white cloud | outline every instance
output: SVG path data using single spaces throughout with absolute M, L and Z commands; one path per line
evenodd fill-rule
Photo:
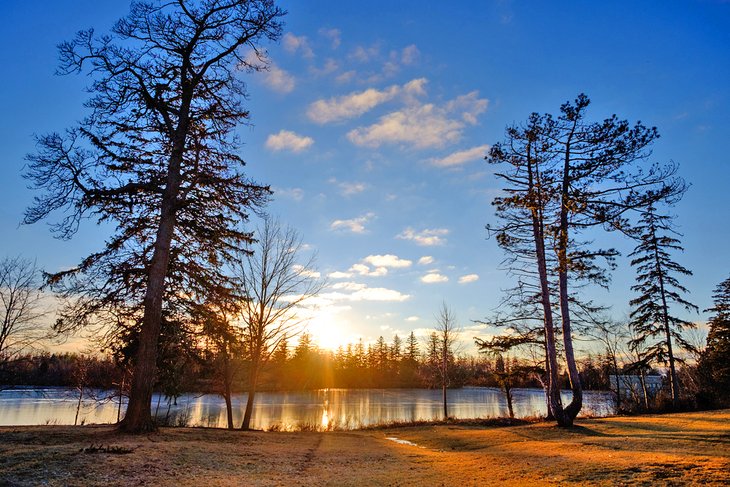
M 294 76 L 270 62 L 268 70 L 263 72 L 266 79 L 266 86 L 274 91 L 285 94 L 294 90 L 296 82 Z
M 350 278 L 352 277 L 352 273 L 347 272 L 335 271 L 328 274 L 328 277 L 332 279 L 343 279 Z
M 349 53 L 348 57 L 362 63 L 365 63 L 378 57 L 380 53 L 380 46 L 376 44 L 369 47 L 362 46 L 358 46 Z
M 466 124 L 476 124 L 477 116 L 486 110 L 487 100 L 477 98 L 478 92 L 474 91 L 466 95 L 461 96 L 441 106 L 413 103 L 401 110 L 389 113 L 381 117 L 376 123 L 366 127 L 359 127 L 350 131 L 347 135 L 350 141 L 356 145 L 377 148 L 384 144 L 403 144 L 417 149 L 438 148 L 458 142 L 461 138 Z
M 330 178 L 329 182 L 338 186 L 340 190 L 340 193 L 344 196 L 349 196 L 363 192 L 367 187 L 366 183 L 356 182 L 340 182 L 334 178 Z
M 284 48 L 287 52 L 294 53 L 300 51 L 303 57 L 310 59 L 314 57 L 314 53 L 310 46 L 306 36 L 297 36 L 289 32 L 287 32 L 282 39 Z
M 412 44 L 404 48 L 401 52 L 401 60 L 402 64 L 406 65 L 410 65 L 414 63 L 418 60 L 420 56 L 420 52 L 416 46 Z
M 362 127 L 351 130 L 347 135 L 349 140 L 357 146 L 377 148 L 384 144 L 405 144 L 421 149 L 442 147 L 447 144 L 457 142 L 461 137 L 463 124 L 459 121 L 447 118 L 442 111 L 431 104 L 427 104 L 416 107 L 411 107 L 382 116 L 377 123 L 366 127 Z
M 479 99 L 479 94 L 476 90 L 464 95 L 462 95 L 446 104 L 446 110 L 451 113 L 453 112 L 460 113 L 463 120 L 470 125 L 475 125 L 477 122 L 477 116 L 486 111 L 488 104 L 488 99 Z
M 351 70 L 344 72 L 336 77 L 335 81 L 342 84 L 350 82 L 356 75 L 356 71 L 352 70 Z
M 320 293 L 317 297 L 318 302 L 321 306 L 330 305 L 333 303 L 343 301 L 355 302 L 360 301 L 380 301 L 401 302 L 409 299 L 410 295 L 402 293 L 396 290 L 379 287 L 377 288 L 370 288 L 365 286 L 359 288 L 353 292 L 349 293 L 336 291 L 338 292 Z
M 287 130 L 281 130 L 278 134 L 270 134 L 266 141 L 266 147 L 273 151 L 279 151 L 286 150 L 297 153 L 306 149 L 314 143 L 314 139 L 307 136 L 303 136 Z
M 410 295 L 401 293 L 398 291 L 385 288 L 366 288 L 355 292 L 351 296 L 351 301 L 392 301 L 401 302 L 409 299 Z
M 448 282 L 448 277 L 439 273 L 435 271 L 431 271 L 425 275 L 420 278 L 421 282 L 428 284 L 441 283 Z
M 321 273 L 315 270 L 307 269 L 303 266 L 299 264 L 295 264 L 292 269 L 300 275 L 300 276 L 310 278 L 317 279 L 321 277 Z
M 357 263 L 358 264 L 353 264 L 349 270 L 351 272 L 356 273 L 362 276 L 371 277 L 381 277 L 387 275 L 388 269 L 383 266 L 375 267 L 372 271 L 368 265 Z
M 343 96 L 331 98 L 327 100 L 317 100 L 310 105 L 307 112 L 308 117 L 316 123 L 323 124 L 355 117 L 360 116 L 378 105 L 394 98 L 399 92 L 399 88 L 396 84 L 384 90 L 379 90 L 371 88 L 361 92 L 354 92 Z
M 337 49 L 341 42 L 341 33 L 339 29 L 333 28 L 320 28 L 318 32 L 322 36 L 330 40 L 330 45 L 332 49 Z
M 364 258 L 363 261 L 375 267 L 405 268 L 410 267 L 412 263 L 412 261 L 406 259 L 402 259 L 395 255 L 391 254 L 386 254 L 384 255 L 370 255 Z
M 396 237 L 396 238 L 413 241 L 420 246 L 435 246 L 444 245 L 446 242 L 445 236 L 449 233 L 449 229 L 427 229 L 417 232 L 413 228 L 409 227 Z
M 344 220 L 336 220 L 331 223 L 330 228 L 333 230 L 347 230 L 353 233 L 366 233 L 365 224 L 374 218 L 375 214 L 371 212 L 356 218 Z
M 412 322 L 420 321 L 418 316 L 410 316 L 406 318 L 405 321 Z
M 458 283 L 461 284 L 465 284 L 474 282 L 478 280 L 479 276 L 476 274 L 468 274 L 462 276 L 458 279 Z
M 286 197 L 298 202 L 303 200 L 304 194 L 304 190 L 300 188 L 272 188 L 273 192 L 278 196 Z
M 418 260 L 418 264 L 421 265 L 428 265 L 434 262 L 434 258 L 431 256 L 423 256 Z
M 353 282 L 342 282 L 332 285 L 333 289 L 352 291 L 356 291 L 367 288 L 365 284 Z
M 330 123 L 357 117 L 371 110 L 377 106 L 393 99 L 401 93 L 410 98 L 425 94 L 426 79 L 421 78 L 412 80 L 402 86 L 394 85 L 382 90 L 371 88 L 366 90 L 324 100 L 318 100 L 309 105 L 307 112 L 309 119 L 320 124 Z
M 310 67 L 310 72 L 317 76 L 325 76 L 333 73 L 339 69 L 339 65 L 334 59 L 328 58 L 322 68 Z
M 490 146 L 488 145 L 482 145 L 473 148 L 453 153 L 440 159 L 433 159 L 432 161 L 433 165 L 441 167 L 448 167 L 461 165 L 467 162 L 483 159 L 489 150 Z

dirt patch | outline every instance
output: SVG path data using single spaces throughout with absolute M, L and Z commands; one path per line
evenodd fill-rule
M 248 432 L 207 429 L 163 429 L 149 436 L 120 435 L 110 426 L 49 426 L 0 428 L 0 485 L 90 486 L 95 485 L 173 485 L 177 487 L 208 485 L 401 485 L 518 485 L 522 484 L 627 485 L 730 485 L 730 411 L 722 411 L 668 415 L 581 420 L 575 428 L 560 429 L 546 423 L 509 426 L 440 425 L 351 432 L 316 433 Z

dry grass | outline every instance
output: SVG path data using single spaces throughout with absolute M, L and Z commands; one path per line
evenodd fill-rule
M 247 432 L 206 429 L 162 429 L 158 434 L 140 437 L 119 435 L 109 426 L 68 427 L 64 426 L 0 427 L 0 485 L 174 485 L 178 487 L 218 485 L 453 485 L 536 484 L 615 485 L 730 485 L 730 410 L 710 412 L 581 420 L 575 428 L 564 430 L 545 423 L 514 426 L 486 426 L 482 424 L 457 424 L 418 426 L 351 432 Z M 386 438 L 396 438 L 417 444 L 400 444 Z

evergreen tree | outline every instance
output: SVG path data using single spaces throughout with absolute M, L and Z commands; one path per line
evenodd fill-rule
M 72 41 L 59 44 L 60 74 L 88 73 L 92 78 L 87 117 L 63 134 L 52 133 L 37 138 L 38 152 L 29 156 L 26 176 L 41 193 L 26 211 L 24 223 L 35 223 L 54 213 L 62 215 L 53 228 L 61 238 L 71 238 L 84 218 L 93 218 L 116 230 L 102 249 L 87 256 L 76 267 L 48 276 L 49 284 L 75 304 L 64 313 L 63 327 L 75 328 L 100 321 L 102 317 L 118 318 L 117 328 L 135 323 L 138 343 L 128 405 L 121 429 L 137 433 L 154 429 L 151 406 L 162 325 L 166 314 L 180 323 L 191 306 L 213 294 L 227 294 L 229 287 L 222 269 L 232 250 L 250 243 L 252 237 L 241 227 L 251 209 L 264 205 L 271 190 L 246 178 L 234 128 L 248 119 L 243 82 L 232 73 L 235 66 L 261 70 L 261 63 L 245 56 L 248 47 L 258 56 L 262 41 L 280 38 L 284 12 L 269 0 L 202 0 L 198 2 L 165 2 L 149 0 L 132 2 L 129 15 L 116 22 L 108 35 L 97 36 L 92 29 L 79 32 Z
M 711 382 L 711 390 L 723 400 L 727 401 L 730 397 L 730 277 L 717 286 L 713 295 L 714 306 L 705 311 L 714 313 L 709 322 L 709 330 L 706 350 L 701 360 L 701 367 L 706 373 Z
M 674 261 L 671 254 L 675 251 L 683 251 L 680 241 L 674 236 L 670 217 L 657 214 L 654 206 L 649 206 L 636 230 L 639 236 L 639 242 L 633 252 L 629 255 L 632 259 L 631 264 L 637 271 L 637 284 L 630 288 L 639 295 L 629 302 L 633 309 L 630 315 L 632 327 L 636 330 L 637 335 L 631 345 L 649 344 L 645 357 L 648 362 L 658 362 L 669 365 L 672 400 L 676 407 L 679 395 L 679 384 L 676 368 L 677 357 L 674 344 L 686 350 L 693 350 L 692 345 L 682 336 L 681 331 L 686 328 L 693 328 L 695 324 L 673 315 L 671 308 L 673 304 L 682 306 L 688 311 L 692 310 L 697 311 L 697 307 L 682 296 L 689 292 L 678 280 L 678 276 L 691 276 L 692 272 Z

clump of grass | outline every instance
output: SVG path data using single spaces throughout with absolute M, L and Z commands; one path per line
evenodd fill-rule
M 92 443 L 89 447 L 83 448 L 79 450 L 79 453 L 92 454 L 100 453 L 117 454 L 128 454 L 133 452 L 133 449 L 119 446 L 114 446 L 110 445 L 104 446 L 102 445 L 96 446 Z

